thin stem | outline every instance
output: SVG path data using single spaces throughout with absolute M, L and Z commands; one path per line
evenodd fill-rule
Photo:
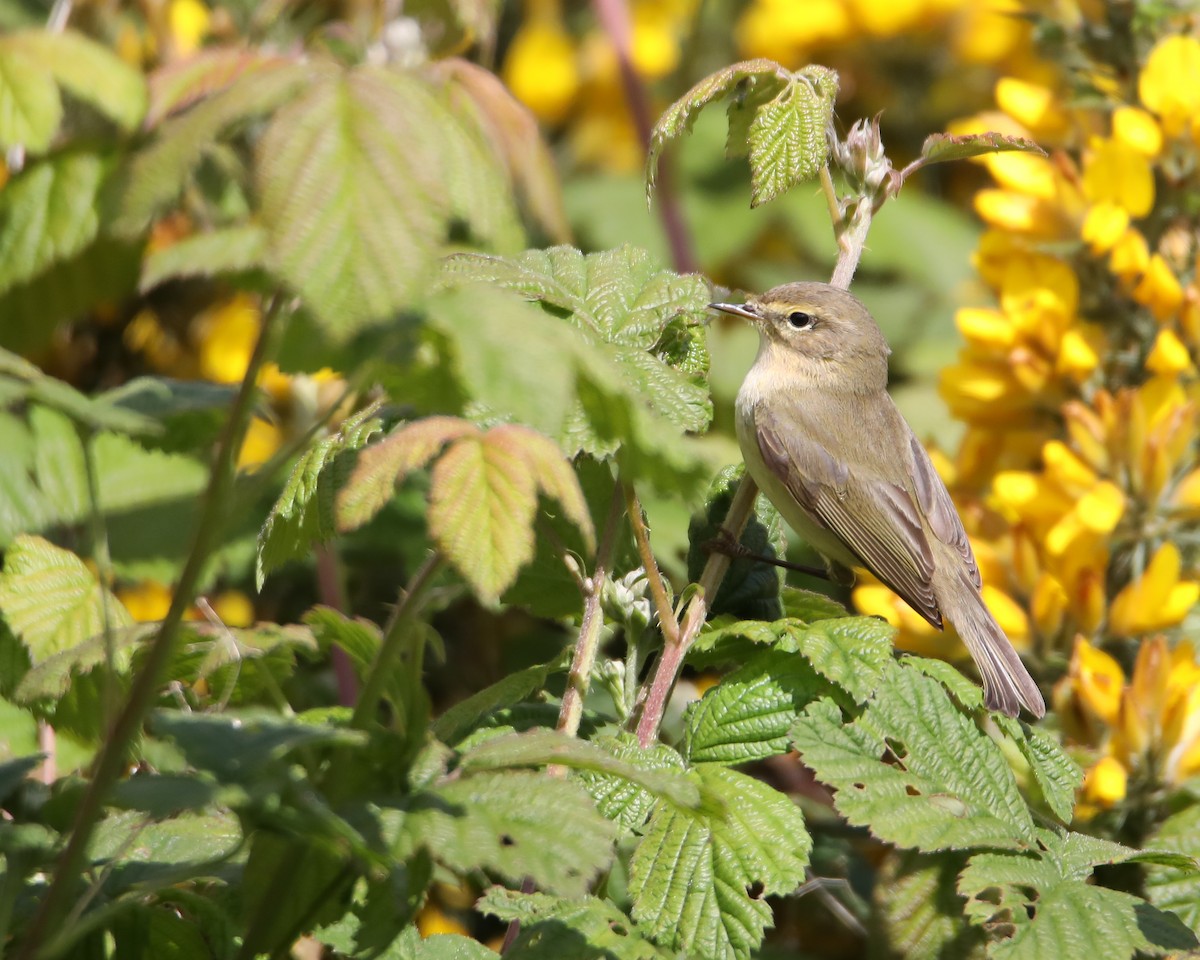
M 831 285 L 845 290 L 849 289 L 850 284 L 865 247 L 866 238 L 873 218 L 873 204 L 871 198 L 864 197 L 858 200 L 850 217 L 838 238 L 839 255 L 830 281 Z
M 604 621 L 601 603 L 604 586 L 610 574 L 617 529 L 622 511 L 622 486 L 618 481 L 614 487 L 609 509 L 598 547 L 593 571 L 585 597 L 584 608 L 578 637 L 556 728 L 572 737 L 577 734 L 583 708 L 583 702 L 588 690 Z
M 98 472 L 95 459 L 94 440 L 91 430 L 77 424 L 77 432 L 83 449 L 85 472 L 89 503 L 89 522 L 92 540 L 92 553 L 99 575 L 103 638 L 106 670 L 103 685 L 103 716 L 106 723 L 110 722 L 116 711 L 115 658 L 112 632 L 109 587 L 112 582 L 112 563 L 106 524 L 100 506 Z
M 204 566 L 224 526 L 230 492 L 234 484 L 236 456 L 253 410 L 258 375 L 274 342 L 275 322 L 280 311 L 280 297 L 275 296 L 264 312 L 260 334 L 229 416 L 216 445 L 209 484 L 202 500 L 193 543 L 162 625 L 148 649 L 142 667 L 132 683 L 125 706 L 114 721 L 95 764 L 93 775 L 81 800 L 69 838 L 17 956 L 19 960 L 31 960 L 37 955 L 44 936 L 59 923 L 65 897 L 72 883 L 81 875 L 83 860 L 106 795 L 120 774 L 161 682 L 161 676 L 174 653 L 176 637 L 184 615 L 193 600 Z
M 315 554 L 318 597 L 322 603 L 340 612 L 344 612 L 346 608 L 344 585 L 336 544 L 318 544 Z M 345 650 L 335 643 L 330 654 L 337 687 L 339 705 L 352 706 L 356 701 L 358 693 L 358 681 L 351 661 Z
M 598 19 L 616 52 L 624 94 L 644 153 L 649 152 L 653 125 L 650 118 L 649 100 L 645 87 L 632 62 L 631 49 L 631 26 L 627 3 L 623 0 L 592 0 Z M 677 272 L 694 272 L 698 269 L 674 185 L 670 165 L 660 161 L 657 190 L 658 207 L 672 256 L 673 265 Z
M 646 749 L 656 741 L 665 708 L 686 654 L 707 617 L 709 600 L 714 597 L 732 562 L 729 556 L 714 552 L 709 557 L 702 572 L 697 589 L 685 612 L 675 644 L 664 644 L 664 650 L 656 666 L 650 689 L 643 705 L 637 728 L 638 743 Z M 732 500 L 722 528 L 731 539 L 737 541 L 750 518 L 758 490 L 748 473 L 743 478 Z
M 649 532 L 644 520 L 642 507 L 632 484 L 624 483 L 623 488 L 627 514 L 630 520 L 642 566 L 646 573 L 652 598 L 654 603 L 665 642 L 669 644 L 678 643 L 679 635 L 674 613 L 661 572 L 655 560 L 649 541 Z
M 434 552 L 425 561 L 402 594 L 385 628 L 380 647 L 370 668 L 351 719 L 351 727 L 362 729 L 375 717 L 384 688 L 422 603 L 433 581 L 446 562 L 440 553 Z

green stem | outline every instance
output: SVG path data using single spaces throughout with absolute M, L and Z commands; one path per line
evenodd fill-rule
M 402 594 L 386 626 L 379 650 L 368 672 L 351 719 L 351 727 L 364 730 L 376 716 L 384 688 L 394 666 L 394 662 L 402 651 L 416 617 L 433 581 L 446 562 L 440 553 L 434 552 L 425 561 Z
M 112 632 L 109 588 L 112 583 L 112 564 L 106 525 L 100 506 L 98 472 L 95 461 L 94 440 L 91 429 L 77 423 L 76 428 L 83 450 L 86 482 L 89 501 L 89 522 L 92 540 L 92 554 L 96 564 L 101 586 L 100 593 L 103 637 L 106 669 L 103 687 L 103 715 L 105 723 L 110 723 L 116 712 L 115 655 Z
M 227 513 L 228 499 L 234 483 L 236 456 L 253 410 L 258 375 L 274 342 L 275 322 L 280 311 L 281 297 L 274 297 L 266 310 L 257 342 L 229 416 L 214 451 L 210 482 L 202 500 L 192 547 L 181 574 L 168 611 L 132 685 L 125 705 L 114 721 L 95 764 L 93 775 L 79 805 L 71 833 L 17 956 L 18 960 L 34 960 L 45 937 L 60 921 L 66 894 L 81 874 L 87 847 L 100 814 L 104 798 L 123 770 L 131 748 L 160 685 L 161 677 L 173 655 L 176 637 L 184 615 L 192 601 L 205 564 L 222 530 Z
M 584 698 L 587 694 L 604 621 L 601 605 L 603 590 L 610 574 L 617 529 L 622 509 L 622 486 L 618 480 L 614 487 L 608 513 L 597 550 L 593 572 L 588 582 L 582 619 L 556 729 L 571 736 L 576 736 L 582 715 Z
M 649 541 L 649 532 L 644 520 L 642 506 L 632 485 L 627 483 L 623 485 L 627 514 L 630 521 L 642 566 L 646 573 L 652 598 L 654 602 L 665 643 L 678 643 L 678 626 L 675 621 L 675 614 L 660 570 L 655 560 Z

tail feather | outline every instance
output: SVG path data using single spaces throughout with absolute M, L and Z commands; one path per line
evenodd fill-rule
M 1011 717 L 1016 717 L 1022 705 L 1036 718 L 1044 717 L 1046 707 L 1042 694 L 1004 633 L 986 606 L 974 585 L 963 582 L 955 592 L 959 601 L 945 612 L 954 625 L 980 671 L 984 682 L 985 702 L 989 709 L 997 710 Z

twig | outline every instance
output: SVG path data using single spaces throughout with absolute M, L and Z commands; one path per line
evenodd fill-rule
M 627 512 L 630 521 L 642 566 L 645 571 L 665 642 L 669 644 L 679 643 L 678 626 L 675 621 L 675 613 L 670 601 L 662 575 L 653 555 L 640 501 L 632 484 L 627 482 L 622 484 Z
M 587 693 L 599 643 L 603 620 L 601 603 L 604 586 L 610 574 L 617 529 L 622 509 L 621 486 L 619 482 L 615 486 L 597 552 L 593 571 L 585 598 L 584 608 L 578 637 L 556 728 L 559 731 L 574 737 L 578 731 L 583 708 L 583 700 Z
M 628 8 L 625 0 L 592 0 L 598 19 L 615 50 L 626 101 L 633 119 L 638 137 L 644 153 L 649 152 L 653 125 L 650 120 L 649 101 L 644 85 L 633 64 L 631 54 L 631 28 Z M 682 273 L 695 272 L 698 268 L 673 182 L 671 167 L 664 159 L 659 166 L 657 194 L 659 200 L 658 207 L 670 249 L 675 270 Z
M 47 932 L 57 927 L 64 899 L 72 883 L 80 876 L 83 859 L 106 794 L 121 773 L 131 746 L 152 703 L 163 673 L 174 651 L 176 637 L 184 614 L 190 605 L 207 559 L 225 523 L 229 496 L 235 477 L 235 459 L 253 409 L 258 375 L 274 341 L 275 322 L 280 310 L 280 298 L 276 295 L 265 310 L 258 340 L 230 413 L 214 451 L 210 481 L 201 504 L 192 547 L 157 636 L 149 646 L 142 667 L 132 683 L 125 706 L 114 721 L 95 764 L 93 775 L 79 804 L 71 833 L 17 956 L 18 960 L 33 960 Z

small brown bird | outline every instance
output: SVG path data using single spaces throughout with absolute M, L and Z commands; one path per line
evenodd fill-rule
M 1015 717 L 1022 705 L 1039 719 L 1046 712 L 1043 696 L 981 598 L 981 576 L 960 518 L 928 455 L 887 393 L 888 342 L 865 306 L 849 292 L 821 283 L 804 282 L 782 285 L 740 304 L 715 303 L 712 308 L 752 320 L 760 332 L 758 355 L 736 398 L 737 435 L 750 476 L 799 535 L 824 556 L 832 578 L 849 583 L 854 566 L 868 569 L 939 630 L 945 617 L 953 623 L 982 673 L 987 707 Z

